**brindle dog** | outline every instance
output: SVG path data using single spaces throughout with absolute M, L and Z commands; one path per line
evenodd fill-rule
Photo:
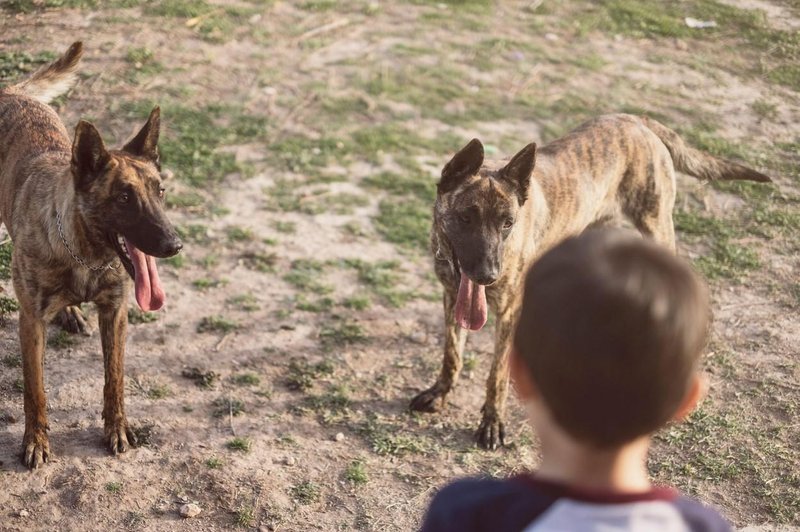
M 611 115 L 598 117 L 537 151 L 535 143 L 527 145 L 506 164 L 484 163 L 483 145 L 475 138 L 444 165 L 435 203 L 431 241 L 436 273 L 444 287 L 445 342 L 443 365 L 435 384 L 415 397 L 411 403 L 412 410 L 432 412 L 442 408 L 462 366 L 462 354 L 468 330 L 480 330 L 487 320 L 487 303 L 496 316 L 494 360 L 488 380 L 477 441 L 481 446 L 492 449 L 504 444 L 505 434 L 503 422 L 508 383 L 508 355 L 513 329 L 520 305 L 521 282 L 525 271 L 538 256 L 563 239 L 596 224 L 618 224 L 626 218 L 642 233 L 675 251 L 675 240 L 672 216 L 676 189 L 675 170 L 703 179 L 771 181 L 770 177 L 731 161 L 721 160 L 687 146 L 676 133 L 652 119 L 627 115 Z
M 174 256 L 183 246 L 165 214 L 157 148 L 160 114 L 155 107 L 145 125 L 121 150 L 107 150 L 96 128 L 85 120 L 78 123 L 72 143 L 63 124 L 48 102 L 71 88 L 83 47 L 78 41 L 64 55 L 23 82 L 0 90 L 0 217 L 13 241 L 12 280 L 20 304 L 19 325 L 24 381 L 25 428 L 22 459 L 29 468 L 37 468 L 50 457 L 43 373 L 43 358 L 46 324 L 60 313 L 69 315 L 67 322 L 83 321 L 77 305 L 91 301 L 97 305 L 105 372 L 103 417 L 107 444 L 112 453 L 125 452 L 135 441 L 124 411 L 123 365 L 127 318 L 128 275 L 134 279 L 136 299 L 142 310 L 156 310 L 165 302 L 154 257 Z

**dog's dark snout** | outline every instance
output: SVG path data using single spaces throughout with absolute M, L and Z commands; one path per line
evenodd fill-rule
M 499 274 L 499 268 L 487 268 L 476 275 L 473 280 L 478 283 L 482 285 L 490 285 L 497 281 Z
M 176 236 L 166 241 L 164 245 L 164 249 L 166 256 L 173 256 L 179 252 L 183 247 L 182 241 Z

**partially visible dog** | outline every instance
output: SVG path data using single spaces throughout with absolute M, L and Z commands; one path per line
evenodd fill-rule
M 503 422 L 508 383 L 508 352 L 519 307 L 523 276 L 536 257 L 565 238 L 577 234 L 593 224 L 619 224 L 625 217 L 642 233 L 674 251 L 675 240 L 672 216 L 676 192 L 675 169 L 706 180 L 748 180 L 769 183 L 770 177 L 736 163 L 717 158 L 688 147 L 676 133 L 652 119 L 627 115 L 606 115 L 590 121 L 537 151 L 535 144 L 529 144 L 505 164 L 485 163 L 482 143 L 474 138 L 443 167 L 435 203 L 431 241 L 436 273 L 444 288 L 445 348 L 442 369 L 434 385 L 416 396 L 411 403 L 412 410 L 431 412 L 441 409 L 462 368 L 462 354 L 468 330 L 480 330 L 486 322 L 489 306 L 496 315 L 494 360 L 488 380 L 477 441 L 483 447 L 492 449 L 504 444 L 505 432 Z
M 71 88 L 83 47 L 78 41 L 60 58 L 20 83 L 0 90 L 0 218 L 13 240 L 12 273 L 13 285 L 20 304 L 19 327 L 23 368 L 25 424 L 22 461 L 30 468 L 38 468 L 50 456 L 43 369 L 46 324 L 60 314 L 65 322 L 77 327 L 84 321 L 77 304 L 93 301 L 97 306 L 105 372 L 103 416 L 108 447 L 113 453 L 124 452 L 135 440 L 124 411 L 123 365 L 127 319 L 128 276 L 134 279 L 136 300 L 143 311 L 157 310 L 165 301 L 154 258 L 176 255 L 183 245 L 165 214 L 158 150 L 160 111 L 154 108 L 145 126 L 120 150 L 107 150 L 95 126 L 83 120 L 77 125 L 72 143 L 62 122 L 48 103 Z

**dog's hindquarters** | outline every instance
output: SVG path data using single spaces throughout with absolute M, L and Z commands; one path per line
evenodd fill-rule
M 642 123 L 656 135 L 667 148 L 671 156 L 674 165 L 677 170 L 698 178 L 709 180 L 746 180 L 760 182 L 771 182 L 772 180 L 769 176 L 735 162 L 724 159 L 718 158 L 688 146 L 678 134 L 655 120 L 647 117 L 639 117 Z

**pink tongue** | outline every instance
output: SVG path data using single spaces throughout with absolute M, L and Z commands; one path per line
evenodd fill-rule
M 137 248 L 126 238 L 125 243 L 133 264 L 135 273 L 135 294 L 137 302 L 143 311 L 154 311 L 159 309 L 163 306 L 165 299 L 165 294 L 161 286 L 154 257 L 145 254 Z
M 480 330 L 485 324 L 487 320 L 487 307 L 485 295 L 485 286 L 472 282 L 466 275 L 462 274 L 455 307 L 455 314 L 457 323 L 463 328 L 473 330 Z

